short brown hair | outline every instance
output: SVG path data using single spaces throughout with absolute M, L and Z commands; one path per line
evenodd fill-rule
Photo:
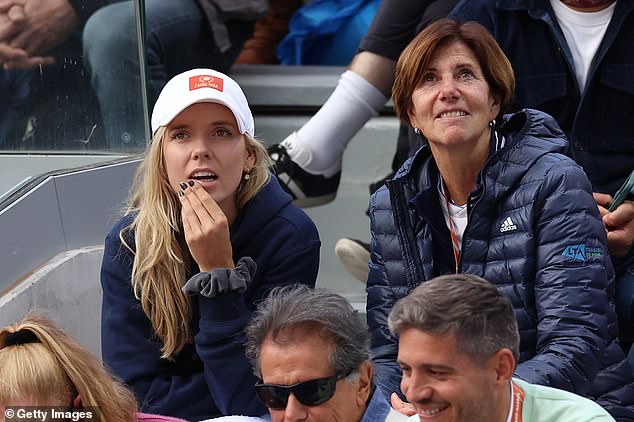
M 389 315 L 388 321 L 389 329 L 393 334 L 398 335 L 405 329 L 412 328 L 434 335 L 455 335 L 458 350 L 471 358 L 474 362 L 482 364 L 500 349 L 507 348 L 513 353 L 515 360 L 519 361 L 520 340 L 516 318 L 510 300 L 500 293 L 495 285 L 477 276 L 469 274 L 452 274 L 437 277 L 422 283 L 407 296 L 397 302 Z
M 459 41 L 468 46 L 474 54 L 482 70 L 494 98 L 500 105 L 500 115 L 512 104 L 515 86 L 515 78 L 511 64 L 494 38 L 483 26 L 476 22 L 472 21 L 461 24 L 451 19 L 445 18 L 437 21 L 428 26 L 412 40 L 401 54 L 396 65 L 395 80 L 392 92 L 392 96 L 397 115 L 404 123 L 411 125 L 409 114 L 413 109 L 412 94 L 421 81 L 424 72 L 428 67 L 432 56 L 439 47 L 444 46 L 451 42 Z

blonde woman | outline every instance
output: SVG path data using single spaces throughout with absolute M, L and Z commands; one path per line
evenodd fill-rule
M 86 420 L 107 422 L 160 421 L 177 421 L 176 419 L 136 413 L 137 404 L 133 395 L 125 386 L 116 380 L 105 370 L 100 362 L 66 333 L 57 327 L 47 318 L 41 315 L 29 315 L 23 320 L 0 330 L 0 407 L 3 415 L 6 406 L 54 406 L 65 412 L 74 412 L 79 415 L 83 412 L 92 414 Z
M 167 83 L 156 102 L 152 115 L 153 138 L 138 172 L 127 213 L 114 227 L 106 239 L 101 278 L 103 293 L 102 322 L 102 353 L 105 362 L 135 390 L 142 410 L 194 420 L 233 414 L 260 416 L 266 413 L 253 388 L 256 381 L 244 354 L 242 329 L 246 326 L 255 305 L 274 286 L 296 283 L 314 286 L 318 268 L 320 242 L 315 225 L 304 212 L 297 208 L 269 171 L 269 159 L 264 147 L 254 139 L 254 121 L 246 99 L 237 83 L 224 74 L 208 69 L 194 69 L 178 75 Z

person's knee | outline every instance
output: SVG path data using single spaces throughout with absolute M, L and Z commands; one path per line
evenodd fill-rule
M 132 2 L 125 2 L 117 3 L 103 7 L 95 12 L 87 21 L 83 33 L 83 44 L 84 56 L 88 61 L 92 67 L 101 65 L 103 60 L 110 62 L 115 58 L 127 52 L 137 52 L 130 45 L 131 41 L 136 38 L 136 19 Z

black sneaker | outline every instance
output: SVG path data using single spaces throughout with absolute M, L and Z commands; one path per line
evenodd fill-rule
M 274 163 L 274 171 L 283 189 L 293 197 L 294 204 L 302 208 L 306 208 L 325 204 L 335 199 L 341 175 L 341 170 L 336 171 L 332 176 L 328 177 L 324 175 L 310 173 L 302 169 L 297 163 L 292 160 L 287 151 L 288 144 L 282 143 L 268 146 L 267 151 Z

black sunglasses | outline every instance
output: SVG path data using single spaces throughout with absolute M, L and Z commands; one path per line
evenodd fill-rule
M 345 373 L 341 373 L 325 378 L 315 379 L 297 383 L 292 385 L 284 385 L 257 383 L 255 386 L 256 392 L 264 404 L 269 408 L 276 410 L 282 410 L 286 408 L 288 401 L 289 394 L 292 393 L 300 403 L 306 406 L 317 406 L 331 399 L 335 392 L 337 381 L 347 377 L 352 371 Z

